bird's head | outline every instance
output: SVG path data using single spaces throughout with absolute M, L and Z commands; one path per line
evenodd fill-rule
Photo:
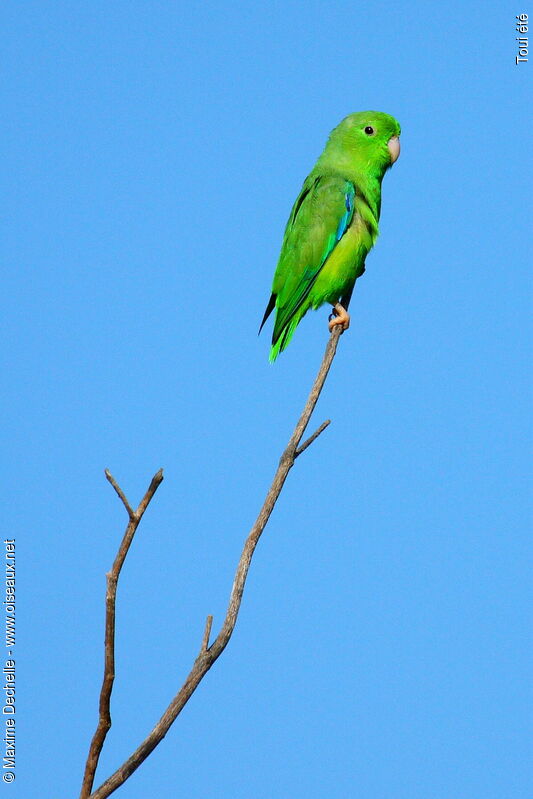
M 355 170 L 373 173 L 380 179 L 385 172 L 398 159 L 400 152 L 400 126 L 395 118 L 383 112 L 370 111 L 352 113 L 344 119 L 331 133 L 327 148 L 339 158 L 352 164 Z

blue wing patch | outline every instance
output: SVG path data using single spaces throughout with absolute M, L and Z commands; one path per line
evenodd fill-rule
M 346 210 L 339 223 L 336 235 L 336 242 L 338 242 L 345 232 L 350 223 L 353 213 L 353 206 L 355 191 L 353 188 L 345 193 L 345 206 Z

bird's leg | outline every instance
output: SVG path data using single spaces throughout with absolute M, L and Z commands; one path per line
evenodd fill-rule
M 350 316 L 344 307 L 340 303 L 336 303 L 333 309 L 333 313 L 330 315 L 328 325 L 330 332 L 332 331 L 334 326 L 338 325 L 342 325 L 343 332 L 349 328 L 350 322 Z

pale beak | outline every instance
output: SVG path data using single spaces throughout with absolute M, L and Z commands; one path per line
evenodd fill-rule
M 391 165 L 395 163 L 398 158 L 400 154 L 400 140 L 398 136 L 393 136 L 388 142 L 388 147 L 391 158 Z

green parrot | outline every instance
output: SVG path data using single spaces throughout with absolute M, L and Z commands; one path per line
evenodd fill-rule
M 329 330 L 340 324 L 344 332 L 351 322 L 347 310 L 355 282 L 365 272 L 365 259 L 377 238 L 381 199 L 381 184 L 384 174 L 398 158 L 400 151 L 400 124 L 391 116 L 382 112 L 366 111 L 350 114 L 332 131 L 325 147 L 314 168 L 306 179 L 293 207 L 286 226 L 280 255 L 273 281 L 272 292 L 260 329 L 274 308 L 276 313 L 269 361 L 274 361 L 289 343 L 300 320 L 310 308 L 317 309 L 326 302 L 334 306 L 329 322 Z

